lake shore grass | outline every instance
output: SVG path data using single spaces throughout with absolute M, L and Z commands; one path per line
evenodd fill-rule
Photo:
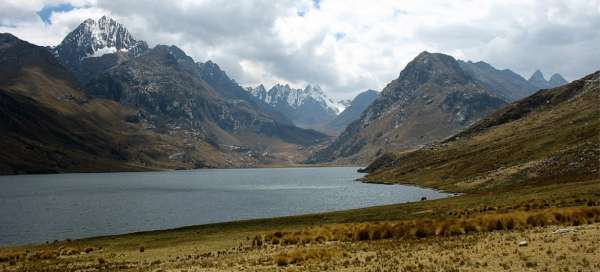
M 234 259 L 253 256 L 259 252 L 268 251 L 269 261 L 257 260 L 242 265 L 249 267 L 279 267 L 285 263 L 276 257 L 295 255 L 288 251 L 302 245 L 298 243 L 276 243 L 264 240 L 257 247 L 256 237 L 264 237 L 278 233 L 299 233 L 320 228 L 370 226 L 389 223 L 425 221 L 448 222 L 459 222 L 471 220 L 482 216 L 492 217 L 497 214 L 516 213 L 524 217 L 558 209 L 596 209 L 600 203 L 600 179 L 582 182 L 515 188 L 503 191 L 461 195 L 449 198 L 325 213 L 185 227 L 176 229 L 155 231 L 52 242 L 39 245 L 30 245 L 0 248 L 0 268 L 4 271 L 36 271 L 42 268 L 46 271 L 80 271 L 89 269 L 106 268 L 110 270 L 135 271 L 159 268 L 165 270 L 180 269 L 194 269 L 204 265 L 209 270 L 223 270 L 222 264 L 230 263 L 227 255 Z M 374 229 L 368 229 L 362 237 L 358 227 L 355 240 L 345 241 L 338 239 L 316 239 L 308 245 L 325 248 L 327 244 L 366 243 L 368 247 L 380 244 L 379 240 L 396 241 L 401 238 L 392 236 L 387 239 L 372 239 Z M 573 221 L 554 224 L 534 225 L 530 227 L 501 231 L 516 233 L 530 232 L 537 228 L 547 228 L 547 225 L 566 226 L 574 225 Z M 322 258 L 329 260 L 346 257 L 316 253 L 298 253 L 311 264 L 311 259 Z M 452 240 L 454 235 L 426 237 L 422 238 L 444 241 Z M 464 228 L 455 231 L 463 235 L 487 235 L 488 231 L 471 234 L 462 234 Z M 435 233 L 435 229 L 431 226 L 426 232 Z M 595 219 L 584 221 L 592 225 Z M 209 266 L 204 262 L 214 260 Z M 293 264 L 288 262 L 285 266 Z

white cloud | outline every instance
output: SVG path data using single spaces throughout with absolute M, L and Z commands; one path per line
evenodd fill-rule
M 126 25 L 135 36 L 152 44 L 175 44 L 199 61 L 211 59 L 216 62 L 241 84 L 252 85 L 263 83 L 269 85 L 281 81 L 300 86 L 309 83 L 320 84 L 336 98 L 348 98 L 367 88 L 380 89 L 397 76 L 404 66 L 422 50 L 448 53 L 459 58 L 476 61 L 484 60 L 499 68 L 509 68 L 526 76 L 538 68 L 548 73 L 559 72 L 569 79 L 575 79 L 600 68 L 600 52 L 596 49 L 600 41 L 600 0 L 540 0 L 456 1 L 448 0 L 414 1 L 383 0 L 377 1 L 321 0 L 318 8 L 309 0 L 296 1 L 284 0 L 228 1 L 224 0 L 180 1 L 155 0 L 151 4 L 128 0 L 34 1 L 5 0 L 0 3 L 0 31 L 13 33 L 32 42 L 45 45 L 56 44 L 73 28 L 86 17 L 98 18 L 103 14 L 113 16 Z M 50 25 L 44 24 L 34 13 L 45 6 L 69 1 L 76 9 L 66 12 L 54 13 Z

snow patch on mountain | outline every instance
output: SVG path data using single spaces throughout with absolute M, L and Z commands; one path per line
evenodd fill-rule
M 125 27 L 111 18 L 104 16 L 98 20 L 88 19 L 79 25 L 75 30 L 68 34 L 62 42 L 53 49 L 54 54 L 62 60 L 66 65 L 77 65 L 84 59 L 92 57 L 100 57 L 106 54 L 121 52 L 128 52 L 135 57 L 148 49 L 146 42 L 134 40 L 134 38 Z
M 262 84 L 256 87 L 248 87 L 245 89 L 255 97 L 273 106 L 277 106 L 279 104 L 284 103 L 293 109 L 297 109 L 310 102 L 315 102 L 321 105 L 324 109 L 333 113 L 336 115 L 341 113 L 347 106 L 342 103 L 336 102 L 325 94 L 321 87 L 317 85 L 308 85 L 303 89 L 297 89 L 293 88 L 288 85 L 277 84 L 267 91 L 265 87 Z

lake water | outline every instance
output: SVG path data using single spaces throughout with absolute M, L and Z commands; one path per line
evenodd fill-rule
M 433 190 L 401 185 L 386 185 L 364 184 L 354 180 L 364 175 L 356 172 L 357 168 L 349 167 L 330 168 L 295 168 L 207 170 L 125 173 L 62 174 L 42 175 L 0 176 L 0 245 L 10 245 L 30 243 L 41 243 L 48 241 L 161 229 L 244 219 L 262 218 L 358 208 L 378 205 L 416 201 L 423 197 L 430 199 L 440 198 L 448 195 Z

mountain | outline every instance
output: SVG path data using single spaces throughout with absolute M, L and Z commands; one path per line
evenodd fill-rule
M 549 84 L 556 87 L 568 84 L 568 81 L 563 78 L 560 74 L 556 73 L 552 75 L 549 81 Z
M 57 46 L 51 49 L 54 54 L 64 66 L 70 69 L 75 75 L 80 82 L 84 83 L 88 81 L 99 73 L 107 69 L 125 61 L 129 58 L 139 56 L 149 48 L 146 42 L 136 40 L 125 27 L 114 20 L 103 15 L 99 20 L 87 19 L 74 30 L 66 36 L 62 42 Z
M 372 90 L 368 90 L 361 93 L 348 103 L 345 105 L 347 106 L 343 112 L 338 115 L 335 119 L 328 123 L 326 127 L 332 130 L 337 134 L 341 133 L 348 125 L 354 121 L 358 120 L 361 116 L 362 112 L 370 106 L 373 102 L 380 94 L 376 91 Z
M 565 84 L 568 83 L 560 74 L 555 74 L 552 76 L 550 82 L 546 80 L 543 74 L 540 70 L 536 70 L 532 75 L 528 81 L 534 86 L 539 89 L 545 89 L 557 87 Z
M 459 192 L 509 188 L 513 186 L 531 186 L 591 180 L 600 178 L 600 165 L 597 160 L 600 156 L 600 111 L 597 106 L 600 99 L 600 70 L 581 79 L 553 89 L 540 90 L 533 95 L 504 107 L 443 143 L 402 154 L 390 153 L 380 157 L 365 169 L 370 174 L 366 177 L 369 181 L 393 183 L 401 182 Z
M 340 113 L 344 111 L 345 109 L 351 105 L 352 101 L 351 99 L 347 99 L 343 100 L 340 100 L 336 103 L 340 106 L 337 107 L 340 109 Z
M 232 79 L 215 63 L 210 60 L 204 63 L 197 63 L 200 69 L 200 77 L 221 95 L 230 100 L 239 100 L 249 104 L 253 107 L 269 115 L 270 118 L 282 124 L 292 125 L 292 121 L 269 105 L 261 100 L 255 97 L 249 93 Z
M 272 159 L 264 158 L 262 154 L 270 156 L 278 152 L 276 148 L 295 151 L 300 147 L 313 144 L 325 138 L 323 134 L 310 130 L 301 129 L 284 122 L 277 122 L 278 118 L 262 111 L 253 101 L 246 99 L 234 83 L 223 75 L 217 76 L 216 66 L 208 70 L 206 65 L 200 65 L 175 46 L 158 45 L 139 56 L 112 68 L 104 72 L 86 85 L 86 91 L 92 96 L 116 101 L 121 104 L 139 109 L 141 118 L 153 125 L 157 131 L 165 133 L 181 130 L 197 139 L 210 144 L 222 152 L 230 150 L 243 150 L 248 160 L 255 159 L 259 162 Z M 289 154 L 280 154 L 287 159 Z
M 508 101 L 514 101 L 530 95 L 539 89 L 539 88 L 533 85 L 521 76 L 508 69 L 503 70 L 499 70 L 487 63 L 482 61 L 476 62 L 466 61 L 459 61 L 460 67 L 468 74 L 482 85 L 486 86 L 488 90 Z
M 181 139 L 166 135 L 160 136 L 144 129 L 145 123 L 138 119 L 138 110 L 122 106 L 112 101 L 89 97 L 79 89 L 73 75 L 44 47 L 37 46 L 21 40 L 10 34 L 0 34 L 0 145 L 4 149 L 0 154 L 0 174 L 105 171 L 126 171 L 163 168 L 192 168 L 198 162 L 203 161 L 208 165 L 217 165 L 218 160 L 211 153 L 214 149 L 208 145 L 194 142 L 197 155 L 186 159 L 170 159 L 169 156 L 187 148 Z
M 308 85 L 303 89 L 294 89 L 287 85 L 277 84 L 267 91 L 262 84 L 254 88 L 249 87 L 246 90 L 256 98 L 268 104 L 291 120 L 296 125 L 301 127 L 318 129 L 322 125 L 336 118 L 337 114 L 343 111 L 344 106 L 335 102 L 326 95 L 319 86 Z
M 443 139 L 454 134 L 506 104 L 504 100 L 494 94 L 463 70 L 455 59 L 445 54 L 423 52 L 407 65 L 398 78 L 387 85 L 376 100 L 362 113 L 360 119 L 350 124 L 334 142 L 311 157 L 309 162 L 320 162 L 340 160 L 356 163 L 363 163 L 379 155 L 384 151 L 409 149 Z

